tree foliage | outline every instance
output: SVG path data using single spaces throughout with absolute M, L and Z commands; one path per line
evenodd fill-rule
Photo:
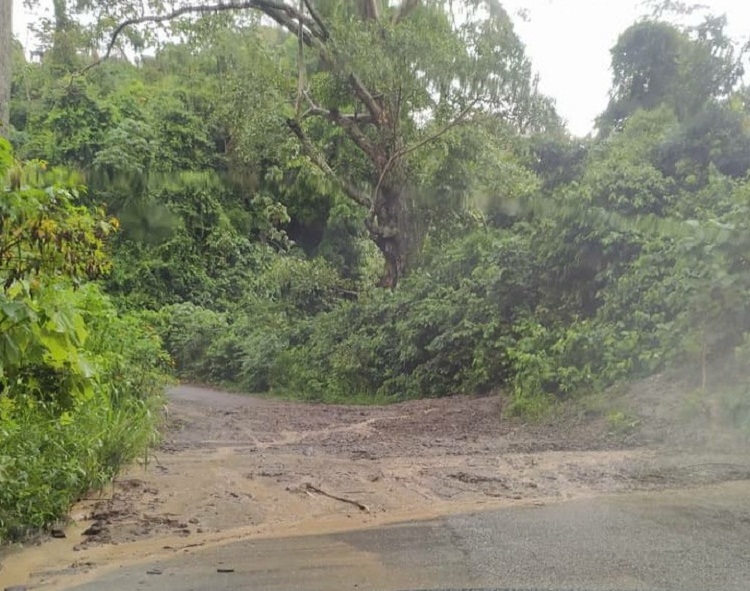
M 10 105 L 12 72 L 13 49 L 12 26 L 13 19 L 12 17 L 13 7 L 12 2 L 3 2 L 0 6 L 0 136 L 7 137 L 9 130 Z
M 505 10 L 495 2 L 476 1 L 455 9 L 452 3 L 404 1 L 395 5 L 374 0 L 359 0 L 347 8 L 339 2 L 289 4 L 254 0 L 212 6 L 187 5 L 125 20 L 115 28 L 107 53 L 113 48 L 119 34 L 132 25 L 168 21 L 190 14 L 253 8 L 277 23 L 281 30 L 272 43 L 254 50 L 260 59 L 249 65 L 253 72 L 251 93 L 257 97 L 257 104 L 278 106 L 270 119 L 263 109 L 242 117 L 242 123 L 253 137 L 283 126 L 295 136 L 302 156 L 319 169 L 349 198 L 367 210 L 366 229 L 383 255 L 386 266 L 381 283 L 393 287 L 403 275 L 420 246 L 425 231 L 415 216 L 415 201 L 421 187 L 413 185 L 420 151 L 456 125 L 470 124 L 478 116 L 498 117 L 521 133 L 558 125 L 551 102 L 538 94 L 529 63 Z M 332 154 L 318 139 L 335 137 L 347 155 L 355 155 L 356 164 L 351 166 Z M 289 42 L 288 36 L 297 37 L 297 48 Z M 241 93 L 243 103 L 247 105 L 247 93 Z M 242 113 L 246 109 L 234 107 L 233 112 Z
M 692 118 L 713 101 L 724 99 L 736 90 L 744 71 L 743 61 L 746 48 L 739 48 L 726 33 L 726 18 L 710 16 L 694 27 L 682 27 L 665 21 L 644 20 L 634 24 L 621 35 L 612 51 L 613 86 L 609 105 L 599 119 L 599 127 L 605 133 L 619 126 L 631 115 L 640 109 L 648 110 L 668 105 L 682 121 Z

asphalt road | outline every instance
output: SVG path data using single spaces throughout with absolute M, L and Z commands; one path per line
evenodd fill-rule
M 79 591 L 251 591 L 310 591 L 426 589 L 517 589 L 617 591 L 641 590 L 710 591 L 747 591 L 750 587 L 750 482 L 744 481 L 707 488 L 672 492 L 631 494 L 572 501 L 544 506 L 519 506 L 488 512 L 337 534 L 237 542 L 230 545 L 200 549 L 164 561 L 121 568 L 75 589 Z

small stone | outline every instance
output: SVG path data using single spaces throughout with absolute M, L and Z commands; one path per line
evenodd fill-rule
M 54 538 L 66 538 L 66 535 L 64 531 L 60 529 L 53 529 L 50 531 L 50 535 Z
M 98 535 L 104 531 L 105 527 L 101 520 L 94 523 L 82 533 L 82 535 L 89 536 L 93 536 Z
M 147 571 L 146 570 L 146 574 L 151 575 L 159 575 L 163 574 L 163 573 L 162 569 L 155 568 Z
M 236 571 L 232 568 L 227 568 L 219 567 L 221 568 L 217 568 L 217 573 L 232 573 Z

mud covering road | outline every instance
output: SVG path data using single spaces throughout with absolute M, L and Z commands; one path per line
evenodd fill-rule
M 2 556 L 1 586 L 26 584 L 45 589 L 74 588 L 119 569 L 208 552 L 242 542 L 370 530 L 391 524 L 433 519 L 510 507 L 539 507 L 621 493 L 696 488 L 750 479 L 750 459 L 746 453 L 710 450 L 705 446 L 677 451 L 651 437 L 613 435 L 606 421 L 582 419 L 530 425 L 503 419 L 498 397 L 462 397 L 412 402 L 386 407 L 348 407 L 298 404 L 226 393 L 184 385 L 171 390 L 165 439 L 146 464 L 133 467 L 100 497 L 83 501 L 74 508 L 66 536 Z
M 78 587 L 73 591 L 241 591 L 396 591 L 404 589 L 480 589 L 577 591 L 747 591 L 750 571 L 747 549 L 750 545 L 750 482 L 745 481 L 686 490 L 607 495 L 540 506 L 509 506 L 493 510 L 331 534 L 248 540 L 118 569 Z

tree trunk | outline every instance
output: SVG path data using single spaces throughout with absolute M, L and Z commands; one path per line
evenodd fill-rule
M 0 0 L 0 136 L 9 137 L 9 124 L 12 71 L 12 12 L 13 0 Z
M 402 186 L 396 187 L 390 184 L 381 188 L 366 221 L 367 227 L 371 238 L 376 244 L 383 255 L 385 264 L 380 283 L 383 287 L 394 288 L 408 270 L 410 258 L 414 251 L 413 246 L 413 231 L 407 197 Z
M 384 270 L 380 280 L 380 286 L 394 289 L 406 271 L 405 258 L 401 241 L 398 233 L 391 235 L 375 234 L 371 232 L 371 237 L 378 247 L 384 257 Z

